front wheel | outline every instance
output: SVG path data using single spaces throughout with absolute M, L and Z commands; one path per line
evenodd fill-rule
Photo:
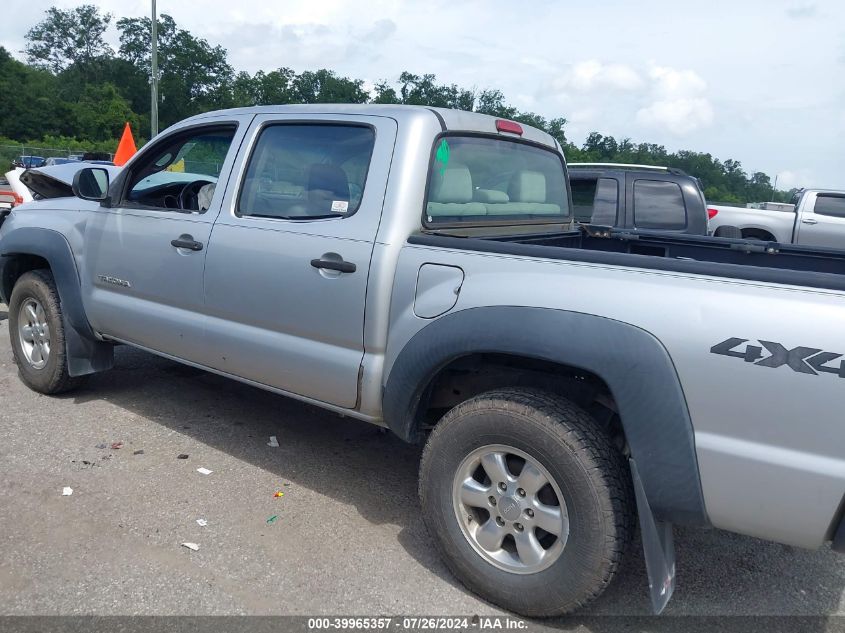
M 427 443 L 421 463 L 420 494 L 426 524 L 446 564 L 467 588 L 496 604 L 527 617 L 562 615 L 588 603 L 605 589 L 615 573 L 634 528 L 631 486 L 624 459 L 610 438 L 588 414 L 563 397 L 528 389 L 507 389 L 482 394 L 455 407 L 436 426 Z
M 47 270 L 35 270 L 23 274 L 17 281 L 10 296 L 8 316 L 10 338 L 14 356 L 21 378 L 26 385 L 35 391 L 46 394 L 57 394 L 76 388 L 83 378 L 71 377 L 68 371 L 64 327 L 59 296 L 51 273 Z

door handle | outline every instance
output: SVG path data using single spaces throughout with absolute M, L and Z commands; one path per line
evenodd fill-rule
M 814 219 L 810 218 L 806 218 L 801 220 L 801 222 L 805 224 L 814 225 L 818 223 L 818 221 Z
M 320 269 L 324 269 L 336 271 L 344 273 L 352 273 L 356 271 L 357 267 L 354 263 L 343 261 L 339 261 L 324 259 L 311 259 L 311 266 Z
M 203 248 L 203 244 L 193 239 L 191 235 L 187 234 L 183 234 L 178 238 L 170 241 L 171 245 L 177 248 L 185 249 L 193 251 L 201 251 Z

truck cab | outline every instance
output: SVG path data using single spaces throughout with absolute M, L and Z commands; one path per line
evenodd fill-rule
M 702 191 L 697 179 L 676 168 L 610 163 L 569 163 L 569 177 L 573 200 L 574 219 L 580 223 L 601 225 L 633 230 L 666 231 L 682 234 L 708 235 L 708 215 Z

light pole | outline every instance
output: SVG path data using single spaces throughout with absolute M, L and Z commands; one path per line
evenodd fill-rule
M 156 0 L 152 0 L 151 44 L 151 138 L 158 134 L 158 79 L 157 56 L 157 23 Z

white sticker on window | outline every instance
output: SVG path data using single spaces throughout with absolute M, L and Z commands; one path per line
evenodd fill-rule
M 343 213 L 347 213 L 349 204 L 348 201 L 338 201 L 336 200 L 332 202 L 331 209 L 332 212 Z

